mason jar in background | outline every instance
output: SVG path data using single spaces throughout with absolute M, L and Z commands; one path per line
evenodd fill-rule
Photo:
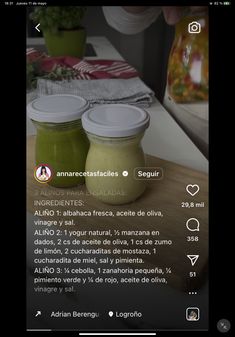
M 175 102 L 179 103 L 208 101 L 208 78 L 209 74 L 208 57 L 208 16 L 205 12 L 200 15 L 190 15 L 182 18 L 179 23 L 176 24 L 175 33 L 175 38 L 171 50 L 169 58 L 167 83 L 168 93 Z
M 209 60 L 208 56 L 209 46 L 208 31 L 209 27 L 208 22 L 208 13 L 206 12 L 184 16 L 176 25 L 175 30 L 175 37 L 169 57 L 168 68 L 167 85 L 164 100 L 164 107 L 168 110 L 194 143 L 204 155 L 208 158 L 209 126 L 208 120 L 209 116 L 208 100 L 209 90 Z
M 71 95 L 47 95 L 36 99 L 29 103 L 27 107 L 29 117 L 35 125 L 37 130 L 35 150 L 35 157 L 36 165 L 47 165 L 52 169 L 53 175 L 52 179 L 47 183 L 55 187 L 72 187 L 84 183 L 84 177 L 78 175 L 74 172 L 83 172 L 85 168 L 85 162 L 89 146 L 89 142 L 81 124 L 81 115 L 88 109 L 88 104 L 86 100 L 80 97 Z
M 93 196 L 102 201 L 109 204 L 123 204 L 131 202 L 135 200 L 142 195 L 145 190 L 146 184 L 144 180 L 136 180 L 134 176 L 134 171 L 136 167 L 145 167 L 145 156 L 141 146 L 141 140 L 144 134 L 145 130 L 149 125 L 149 116 L 147 112 L 139 108 L 133 106 L 121 104 L 109 104 L 95 107 L 85 112 L 82 117 L 82 123 L 90 141 L 90 147 L 87 157 L 85 169 L 87 174 L 86 179 L 86 186 L 88 190 Z

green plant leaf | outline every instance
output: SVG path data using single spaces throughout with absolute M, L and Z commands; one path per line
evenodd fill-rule
M 50 6 L 48 7 L 36 7 L 30 15 L 30 19 L 34 21 L 34 23 L 40 23 L 40 26 L 43 32 L 46 30 L 55 33 L 61 30 L 68 30 L 75 29 L 81 27 L 81 22 L 86 12 L 87 8 L 83 6 Z

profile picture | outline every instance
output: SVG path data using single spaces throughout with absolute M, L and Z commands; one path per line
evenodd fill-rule
M 186 313 L 186 319 L 189 321 L 198 321 L 200 317 L 200 313 L 199 308 L 195 307 L 189 307 L 191 308 L 187 308 Z
M 41 164 L 37 166 L 36 166 L 34 170 L 34 176 L 37 181 L 41 183 L 46 183 L 50 181 L 52 177 L 52 171 L 50 167 L 46 164 Z

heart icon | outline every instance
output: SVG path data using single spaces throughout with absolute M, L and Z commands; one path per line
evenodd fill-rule
M 193 184 L 190 184 L 186 186 L 186 190 L 189 194 L 193 196 L 197 194 L 198 193 L 200 188 L 199 187 L 197 184 L 191 185 Z

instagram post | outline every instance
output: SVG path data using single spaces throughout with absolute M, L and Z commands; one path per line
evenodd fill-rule
M 213 332 L 231 334 L 232 328 L 230 311 L 222 311 L 214 315 L 217 305 L 210 305 L 212 296 L 211 279 L 219 280 L 210 269 L 216 267 L 216 257 L 211 249 L 220 235 L 224 245 L 224 232 L 215 226 L 216 214 L 208 216 L 215 209 L 217 192 L 213 186 L 213 171 L 209 167 L 213 161 L 211 135 L 215 135 L 211 123 L 214 92 L 210 86 L 215 75 L 211 63 L 211 44 L 213 13 L 220 10 L 224 13 L 231 10 L 231 2 L 186 5 L 123 6 L 93 5 L 79 6 L 78 2 L 5 2 L 4 6 L 22 12 L 21 20 L 25 22 L 24 35 L 25 84 L 24 91 L 26 169 L 25 173 L 26 189 L 25 235 L 26 241 L 26 332 L 75 332 L 81 335 L 155 335 L 167 332 L 209 333 L 211 329 L 211 318 L 213 314 Z M 218 264 L 221 268 L 224 259 L 229 259 L 222 247 L 216 245 L 216 254 L 223 251 Z
M 98 36 L 85 38 L 85 28 L 77 30 L 73 41 L 73 25 L 80 25 L 79 19 L 89 14 L 95 18 L 98 8 L 68 7 L 52 7 L 31 8 L 28 18 L 44 38 L 27 38 L 27 65 L 29 84 L 27 111 L 28 115 L 27 166 L 29 173 L 27 177 L 27 236 L 29 272 L 28 279 L 28 328 L 36 329 L 45 328 L 43 321 L 52 329 L 88 329 L 147 330 L 176 328 L 191 330 L 208 328 L 208 164 L 207 160 L 208 146 L 208 17 L 206 8 L 192 9 L 186 14 L 156 7 L 145 9 L 131 22 L 135 8 L 110 7 L 105 6 L 98 11 L 102 21 L 130 39 L 132 35 L 142 30 L 161 16 L 162 24 L 171 24 L 167 15 L 179 15 L 175 22 L 176 28 L 166 68 L 166 90 L 161 105 L 152 90 L 144 83 L 135 67 L 128 63 L 107 38 Z M 96 56 L 89 56 L 85 43 L 90 43 L 93 52 Z M 156 305 L 156 299 L 162 310 L 152 310 Z M 130 20 L 125 27 L 124 20 Z M 63 20 L 68 19 L 61 28 Z

